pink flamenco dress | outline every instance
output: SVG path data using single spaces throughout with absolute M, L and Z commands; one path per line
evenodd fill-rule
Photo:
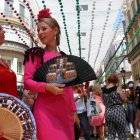
M 99 113 L 100 114 L 96 116 L 92 116 L 91 121 L 93 126 L 99 126 L 105 123 L 105 106 L 101 97 L 101 96 L 94 95 L 95 98 L 99 103 L 101 107 L 102 111 L 103 112 Z
M 31 60 L 31 55 L 29 55 L 27 59 L 29 60 L 25 62 L 25 67 L 24 82 L 25 88 L 38 93 L 34 108 L 34 116 L 36 121 L 37 131 L 37 139 L 40 140 L 74 140 L 74 117 L 73 112 L 75 112 L 76 108 L 73 96 L 73 91 L 71 87 L 66 87 L 64 90 L 64 94 L 60 95 L 56 95 L 45 91 L 46 83 L 42 82 L 37 82 L 33 80 L 33 77 L 36 70 L 41 66 L 40 61 L 40 57 L 37 55 L 34 56 L 34 61 Z M 44 52 L 42 61 L 45 62 L 52 58 L 62 55 L 60 53 L 52 52 Z

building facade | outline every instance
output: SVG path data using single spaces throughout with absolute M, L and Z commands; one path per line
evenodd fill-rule
M 113 41 L 110 45 L 109 49 L 108 49 L 104 59 L 102 62 L 101 66 L 98 72 L 99 78 L 101 74 L 103 78 L 99 79 L 99 80 L 101 83 L 105 81 L 105 77 L 106 77 L 111 73 L 117 73 L 117 75 L 121 78 L 119 79 L 123 78 L 121 76 L 121 69 L 123 68 L 125 71 L 125 81 L 126 83 L 131 80 L 132 80 L 131 73 L 131 68 L 129 62 L 128 64 L 128 60 L 126 56 L 127 52 L 124 50 L 126 49 L 125 40 L 122 42 L 124 35 L 124 31 L 122 27 L 117 30 L 115 39 Z M 123 84 L 123 80 L 122 81 L 121 79 L 120 84 Z
M 140 1 L 138 0 L 124 0 L 123 3 L 123 7 L 125 16 L 126 30 L 126 31 L 128 34 L 126 38 L 126 45 L 128 45 L 128 58 L 130 65 L 131 63 L 132 74 L 133 80 L 136 85 L 140 76 L 140 54 L 140 30 L 139 32 L 140 24 L 140 9 L 139 11 L 140 5 Z
M 23 63 L 25 50 L 33 46 L 34 44 L 30 36 L 28 31 L 29 31 L 33 34 L 35 34 L 36 30 L 36 24 L 34 19 L 31 13 L 31 8 L 33 14 L 34 12 L 35 18 L 39 9 L 36 3 L 30 4 L 31 1 L 27 0 L 1 0 L 0 13 L 1 13 L 0 18 L 0 25 L 2 25 L 5 31 L 5 42 L 0 48 L 0 57 L 6 61 L 9 65 L 12 70 L 16 73 L 17 79 L 18 90 L 22 90 L 23 86 L 23 72 L 24 74 L 23 67 Z

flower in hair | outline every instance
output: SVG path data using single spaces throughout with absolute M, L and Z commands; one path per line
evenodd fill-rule
M 50 18 L 51 16 L 51 14 L 50 9 L 46 8 L 40 11 L 39 12 L 38 16 L 38 20 L 42 18 Z

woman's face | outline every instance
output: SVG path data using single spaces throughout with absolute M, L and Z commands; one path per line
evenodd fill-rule
M 0 45 L 2 45 L 4 43 L 5 39 L 5 32 L 2 27 L 1 25 L 0 27 Z
M 55 39 L 56 33 L 56 29 L 52 29 L 48 24 L 42 21 L 43 22 L 39 22 L 37 26 L 38 36 L 40 40 L 42 43 L 42 44 L 47 45 L 49 45 L 57 39 Z

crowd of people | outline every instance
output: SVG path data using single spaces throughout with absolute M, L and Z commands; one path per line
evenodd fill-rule
M 110 74 L 106 79 L 106 83 L 104 86 L 100 86 L 98 83 L 94 83 L 87 91 L 87 89 L 83 90 L 84 85 L 82 88 L 79 86 L 82 90 L 84 92 L 77 94 L 74 89 L 74 96 L 76 100 L 77 109 L 77 113 L 79 113 L 79 109 L 85 105 L 89 97 L 90 96 L 99 102 L 100 106 L 101 106 L 102 112 L 97 115 L 95 115 L 88 117 L 88 125 L 90 125 L 90 129 L 88 126 L 87 131 L 87 132 L 90 131 L 90 137 L 94 137 L 97 138 L 97 133 L 98 135 L 98 139 L 100 140 L 104 140 L 106 136 L 108 140 L 115 140 L 116 136 L 119 140 L 126 140 L 127 138 L 127 133 L 131 134 L 132 139 L 133 138 L 139 138 L 140 136 L 140 130 L 139 126 L 140 118 L 140 95 L 139 97 L 140 91 L 139 87 L 138 85 L 135 89 L 134 87 L 134 83 L 131 81 L 128 82 L 125 89 L 122 89 L 119 82 L 119 77 L 115 74 Z M 79 120 L 78 122 L 80 125 L 80 132 L 82 132 L 84 137 L 85 137 L 85 140 L 90 140 L 86 138 L 86 134 Z M 87 106 L 83 108 L 84 112 L 88 111 L 88 106 Z M 83 99 L 83 94 L 84 96 L 84 102 Z M 79 103 L 82 101 L 82 104 Z M 87 113 L 85 116 L 87 117 Z
M 108 140 L 114 140 L 117 133 L 119 140 L 126 140 L 126 128 L 134 136 L 139 137 L 140 105 L 140 97 L 137 101 L 138 96 L 136 96 L 140 94 L 140 88 L 135 90 L 133 82 L 129 82 L 127 88 L 123 91 L 119 85 L 119 79 L 116 74 L 110 74 L 106 79 L 106 84 L 103 88 L 96 83 L 90 86 L 88 82 L 84 85 L 84 83 L 78 85 L 65 87 L 65 84 L 58 84 L 52 83 L 38 82 L 34 80 L 34 74 L 37 69 L 45 62 L 57 56 L 61 56 L 63 54 L 59 52 L 58 46 L 60 45 L 60 33 L 61 35 L 60 27 L 58 23 L 51 15 L 49 9 L 43 9 L 38 16 L 38 22 L 37 26 L 38 36 L 43 45 L 45 45 L 45 49 L 40 49 L 39 51 L 37 47 L 31 49 L 25 54 L 24 69 L 24 86 L 25 88 L 23 96 L 23 101 L 27 103 L 32 111 L 34 115 L 36 123 L 37 129 L 37 140 L 78 140 L 80 136 L 84 136 L 85 140 L 91 140 L 91 135 L 92 137 L 95 128 L 100 140 L 104 140 L 107 132 L 107 136 Z M 16 75 L 2 59 L 0 59 L 0 93 L 7 93 L 16 97 L 18 97 L 16 82 Z M 87 114 L 88 109 L 87 106 L 87 100 L 91 97 L 98 101 L 102 111 L 97 115 L 88 117 Z M 3 29 L 0 25 L 0 45 L 4 43 L 4 35 L 5 31 Z M 0 138 L 4 134 L 0 128 Z

